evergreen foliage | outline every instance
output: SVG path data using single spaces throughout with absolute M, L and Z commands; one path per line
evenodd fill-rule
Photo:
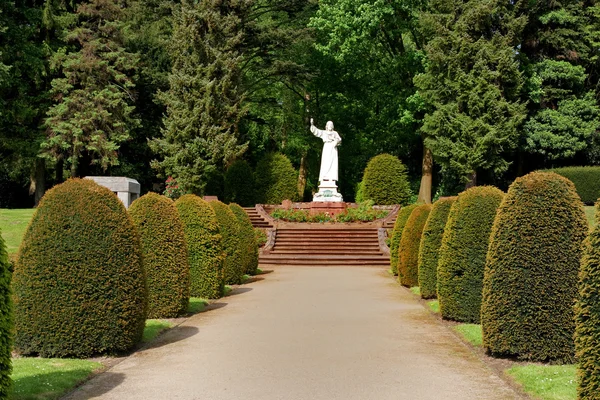
M 498 207 L 503 199 L 504 193 L 495 187 L 483 186 L 472 188 L 460 193 L 450 210 L 441 245 L 437 271 L 437 291 L 440 307 L 440 311 L 443 318 L 470 323 L 479 323 L 481 305 L 484 270 L 490 235 Z
M 245 261 L 241 252 L 245 250 L 243 243 L 243 237 L 240 233 L 240 226 L 237 218 L 230 208 L 220 201 L 213 201 L 208 202 L 215 212 L 219 227 L 219 231 L 222 238 L 223 249 L 225 254 L 224 267 L 224 276 L 225 284 L 238 284 L 242 283 L 242 278 L 245 272 Z
M 417 204 L 413 204 L 408 206 L 402 207 L 398 212 L 390 240 L 390 267 L 392 272 L 394 276 L 398 276 L 398 252 L 399 246 L 404 228 L 412 212 L 418 205 Z
M 441 244 L 451 206 L 455 201 L 457 197 L 441 198 L 434 203 L 424 228 L 420 245 L 418 259 L 418 278 L 421 297 L 425 299 L 437 298 L 437 270 Z
M 130 350 L 142 338 L 147 311 L 147 295 L 140 242 L 134 225 L 120 200 L 109 190 L 90 180 L 72 179 L 48 191 L 37 209 L 23 238 L 13 276 L 16 335 L 14 348 L 23 355 L 37 354 L 43 357 L 88 357 L 95 354 Z
M 141 241 L 144 267 L 148 291 L 148 318 L 173 318 L 186 312 L 189 301 L 190 283 L 190 267 L 188 261 L 187 247 L 182 223 L 172 200 L 154 193 L 148 193 L 132 203 L 128 211 L 131 216 L 139 234 Z
M 237 218 L 239 227 L 240 251 L 240 255 L 242 260 L 243 270 L 245 274 L 254 275 L 256 274 L 258 267 L 258 246 L 256 242 L 256 238 L 254 228 L 248 215 L 238 204 L 233 203 L 228 206 Z
M 579 282 L 578 289 L 579 295 L 575 309 L 575 320 L 576 324 L 575 341 L 576 357 L 578 361 L 578 391 L 579 399 L 596 399 L 600 391 L 600 353 L 600 303 L 598 299 L 600 295 L 600 227 L 596 226 L 585 241 L 579 276 Z M 600 218 L 600 201 L 596 206 L 596 218 Z
M 254 174 L 249 164 L 244 160 L 237 160 L 226 171 L 224 178 L 224 198 L 226 202 L 233 202 L 245 207 L 255 206 L 254 195 Z
M 389 154 L 380 154 L 370 160 L 365 169 L 362 182 L 364 200 L 371 200 L 378 205 L 391 205 L 395 204 L 406 205 L 410 202 L 411 193 L 406 168 L 398 158 Z
M 0 231 L 0 399 L 8 399 L 12 383 L 11 379 L 12 365 L 11 359 L 13 330 L 13 315 L 10 286 L 11 277 L 9 260 L 5 244 Z
M 573 184 L 565 178 L 553 173 L 533 172 L 514 181 L 498 210 L 492 231 L 485 269 L 481 315 L 484 348 L 493 355 L 516 357 L 520 359 L 534 361 L 552 361 L 569 363 L 574 361 L 574 339 L 575 323 L 573 306 L 577 296 L 577 280 L 582 250 L 582 244 L 588 230 L 588 226 L 581 202 Z
M 398 274 L 400 283 L 405 286 L 409 287 L 418 286 L 418 259 L 419 251 L 423 230 L 432 208 L 432 205 L 419 205 L 413 210 L 404 227 L 398 251 Z
M 285 199 L 295 200 L 297 195 L 297 174 L 290 161 L 285 155 L 277 153 L 271 153 L 264 156 L 258 163 L 255 171 L 256 197 L 258 204 L 279 204 Z
M 190 296 L 212 299 L 221 298 L 224 292 L 224 253 L 219 224 L 215 212 L 208 202 L 195 195 L 188 194 L 179 198 L 175 203 L 177 209 L 184 228 L 185 240 L 187 244 L 190 269 Z
M 600 166 L 585 166 L 577 167 L 566 167 L 553 169 L 548 171 L 556 173 L 570 180 L 574 184 L 578 194 L 584 203 L 590 205 L 595 203 L 600 197 Z

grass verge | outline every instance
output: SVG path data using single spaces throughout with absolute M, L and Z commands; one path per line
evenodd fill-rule
M 460 334 L 463 338 L 474 346 L 478 347 L 482 347 L 482 332 L 480 324 L 461 324 L 453 327 L 454 330 Z
M 10 398 L 13 400 L 23 400 L 28 399 L 45 400 L 56 399 L 64 394 L 86 379 L 95 371 L 103 367 L 102 364 L 86 360 L 66 359 L 54 359 L 32 358 L 17 358 L 12 360 L 13 366 L 12 378 L 14 382 Z
M 440 312 L 439 301 L 437 300 L 431 300 L 433 301 L 428 301 L 427 304 L 431 311 L 438 313 Z
M 411 287 L 410 290 L 412 293 L 418 296 L 420 296 L 420 287 Z
M 590 229 L 596 226 L 595 215 L 595 207 L 593 206 L 585 206 L 584 209 L 585 209 L 585 213 L 587 218 Z
M 229 285 L 225 285 L 224 290 L 224 296 L 228 296 L 232 291 L 233 290 L 231 286 Z
M 522 386 L 524 391 L 529 394 L 543 400 L 577 400 L 577 394 L 576 365 L 548 365 L 528 364 L 530 365 L 516 366 L 506 370 L 506 373 L 511 376 Z
M 189 301 L 188 309 L 188 313 L 194 314 L 202 312 L 209 304 L 209 302 L 203 298 L 191 297 Z
M 8 254 L 13 254 L 17 252 L 27 227 L 36 209 L 0 209 L 0 228 L 2 235 L 6 243 Z
M 167 321 L 156 319 L 147 319 L 146 323 L 142 338 L 142 342 L 146 343 L 152 340 L 158 336 L 162 331 L 169 329 L 174 325 Z

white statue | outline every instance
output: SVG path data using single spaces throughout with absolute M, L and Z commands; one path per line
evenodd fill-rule
M 325 130 L 321 130 L 315 127 L 313 123 L 313 119 L 311 117 L 310 124 L 310 131 L 316 136 L 322 139 L 324 143 L 322 153 L 321 166 L 320 168 L 319 181 L 322 182 L 327 180 L 332 181 L 338 181 L 338 156 L 337 147 L 341 142 L 341 138 L 337 132 L 333 130 L 334 126 L 332 121 L 327 122 Z

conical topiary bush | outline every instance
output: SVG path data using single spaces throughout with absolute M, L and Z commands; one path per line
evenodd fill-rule
M 395 204 L 406 205 L 410 202 L 411 192 L 406 168 L 402 162 L 395 156 L 388 154 L 381 154 L 372 158 L 368 163 L 365 169 L 362 182 L 362 195 L 365 200 L 371 200 L 378 205 L 391 205 Z
M 240 238 L 240 230 L 237 218 L 228 206 L 217 200 L 208 202 L 214 210 L 219 226 L 219 231 L 222 238 L 223 249 L 225 253 L 224 268 L 224 278 L 226 284 L 241 284 L 244 273 L 244 262 L 242 258 L 242 250 Z
M 485 261 L 492 227 L 497 210 L 504 195 L 499 189 L 489 186 L 480 186 L 471 188 L 459 194 L 457 199 L 451 207 L 442 240 L 438 264 L 437 277 L 437 291 L 440 307 L 440 312 L 443 318 L 464 322 L 479 323 Z
M 582 203 L 572 183 L 565 178 L 553 173 L 535 172 L 515 180 L 499 208 L 492 231 L 485 270 L 481 316 L 484 348 L 493 355 L 516 357 L 523 360 L 574 362 L 574 345 L 575 317 L 573 307 L 577 294 L 577 286 L 582 244 L 588 230 Z
M 0 232 L 0 399 L 8 399 L 12 384 L 11 377 L 12 367 L 11 356 L 13 328 L 12 307 L 10 289 L 11 273 L 5 244 Z
M 404 228 L 399 246 L 398 255 L 398 274 L 400 283 L 404 286 L 411 287 L 418 285 L 418 255 L 423 229 L 427 220 L 432 207 L 431 205 L 420 205 L 414 209 L 406 223 Z
M 420 292 L 422 298 L 429 299 L 437 297 L 437 270 L 439 255 L 442 239 L 450 209 L 457 197 L 444 197 L 435 202 L 423 230 L 419 251 L 418 266 L 418 272 Z
M 258 247 L 254 230 L 250 219 L 247 213 L 237 204 L 233 203 L 228 206 L 237 218 L 239 227 L 240 237 L 241 256 L 243 263 L 243 269 L 245 274 L 253 275 L 256 274 L 258 266 Z
M 391 271 L 395 277 L 398 275 L 398 250 L 404 228 L 408 219 L 413 211 L 418 205 L 417 204 L 413 204 L 405 207 L 403 207 L 399 210 L 394 226 L 390 240 L 390 265 Z
M 140 236 L 143 256 L 143 262 L 148 288 L 148 318 L 173 318 L 187 311 L 190 289 L 190 270 L 186 245 L 182 222 L 172 200 L 155 193 L 148 193 L 132 203 L 128 211 L 132 218 Z
M 285 199 L 295 200 L 297 196 L 297 173 L 289 159 L 285 155 L 278 153 L 270 153 L 261 158 L 256 166 L 254 178 L 255 184 L 255 198 L 258 203 L 263 204 L 279 204 Z
M 120 200 L 108 189 L 86 179 L 72 179 L 49 190 L 42 199 L 24 235 L 13 277 L 16 334 L 14 347 L 22 354 L 36 354 L 46 357 L 88 357 L 94 354 L 129 350 L 142 338 L 147 310 L 147 296 L 140 243 L 134 224 Z

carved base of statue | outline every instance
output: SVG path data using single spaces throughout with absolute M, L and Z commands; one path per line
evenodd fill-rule
M 343 202 L 342 194 L 338 193 L 337 188 L 336 181 L 323 180 L 319 186 L 319 191 L 313 195 L 313 202 Z

